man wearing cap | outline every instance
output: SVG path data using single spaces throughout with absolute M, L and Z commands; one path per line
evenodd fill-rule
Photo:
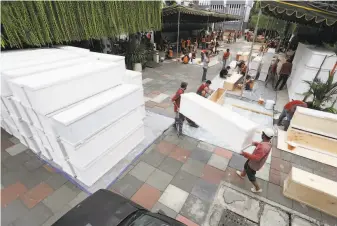
M 244 165 L 244 169 L 242 172 L 238 171 L 236 171 L 237 174 L 242 178 L 243 178 L 247 175 L 248 179 L 255 186 L 251 188 L 251 191 L 255 193 L 261 193 L 262 191 L 256 180 L 256 172 L 260 170 L 262 168 L 266 161 L 269 155 L 270 151 L 272 147 L 271 140 L 274 135 L 274 131 L 269 128 L 267 128 L 263 130 L 262 135 L 262 142 L 258 143 L 259 142 L 253 142 L 253 145 L 256 146 L 256 147 L 252 154 L 250 154 L 246 152 L 242 152 L 241 155 L 248 159 Z

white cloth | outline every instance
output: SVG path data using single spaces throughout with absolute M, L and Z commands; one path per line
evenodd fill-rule
M 206 69 L 208 68 L 208 64 L 209 58 L 205 56 L 203 60 L 203 68 L 207 68 Z

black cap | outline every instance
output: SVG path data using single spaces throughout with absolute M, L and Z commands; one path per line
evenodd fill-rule
M 209 80 L 207 80 L 206 82 L 207 84 L 211 84 L 213 83 Z

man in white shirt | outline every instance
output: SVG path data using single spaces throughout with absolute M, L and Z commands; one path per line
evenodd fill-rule
M 206 76 L 207 76 L 208 65 L 210 60 L 209 59 L 209 53 L 207 52 L 206 51 L 204 56 L 203 63 L 203 69 L 202 82 L 207 80 Z

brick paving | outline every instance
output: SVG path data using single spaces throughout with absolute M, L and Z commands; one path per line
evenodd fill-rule
M 163 210 L 166 214 L 190 226 L 202 225 L 205 220 L 222 182 L 226 182 L 249 193 L 252 186 L 248 180 L 240 178 L 236 175 L 235 170 L 241 170 L 246 159 L 236 153 L 184 136 L 178 138 L 174 130 L 170 128 L 134 162 L 128 168 L 109 189 L 153 211 Z M 1 129 L 1 196 L 2 225 L 18 226 L 23 225 L 27 226 L 50 225 L 70 209 L 88 196 L 57 171 L 39 160 L 30 150 L 24 147 L 8 134 Z M 337 225 L 337 219 L 327 215 L 319 211 L 284 197 L 282 193 L 283 182 L 291 167 L 295 166 L 333 180 L 337 182 L 337 169 L 332 167 L 277 149 L 274 141 L 270 165 L 268 163 L 263 170 L 256 175 L 263 191 L 259 196 L 321 221 L 329 225 Z M 173 62 L 154 69 L 146 69 L 143 74 L 143 83 L 147 109 L 154 112 L 174 117 L 173 109 L 169 99 L 179 86 L 181 81 L 187 81 L 189 85 L 187 91 L 195 91 L 200 82 L 202 71 L 201 67 L 193 65 L 183 65 Z M 219 72 L 220 64 L 209 69 L 208 74 L 210 78 Z

